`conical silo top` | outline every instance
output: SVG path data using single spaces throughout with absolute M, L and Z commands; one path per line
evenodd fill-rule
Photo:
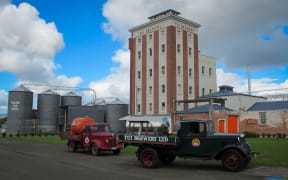
M 31 90 L 27 88 L 23 85 L 21 85 L 17 87 L 10 91 L 21 92 L 33 92 Z
M 81 96 L 77 94 L 71 91 L 71 92 L 68 93 L 62 96 Z
M 50 95 L 59 95 L 57 93 L 51 90 L 46 90 L 48 91 L 45 91 L 39 94 Z
M 117 99 L 114 100 L 108 103 L 109 104 L 128 104 L 122 101 L 117 98 Z
M 105 100 L 103 100 L 101 101 L 96 103 L 96 105 L 106 105 L 106 104 Z

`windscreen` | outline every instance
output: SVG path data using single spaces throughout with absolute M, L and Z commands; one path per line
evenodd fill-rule
M 91 130 L 92 134 L 94 132 L 111 132 L 110 127 L 107 125 L 99 125 L 95 126 L 91 126 Z

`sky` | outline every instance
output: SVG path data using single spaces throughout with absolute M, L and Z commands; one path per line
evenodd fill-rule
M 124 101 L 128 102 L 129 96 L 129 79 L 130 53 L 128 47 L 129 29 L 149 21 L 148 17 L 168 9 L 173 9 L 181 13 L 180 16 L 200 24 L 199 32 L 199 49 L 201 53 L 215 58 L 217 65 L 217 85 L 229 85 L 234 87 L 234 91 L 241 92 L 248 92 L 247 77 L 247 65 L 250 64 L 251 87 L 252 91 L 278 93 L 288 93 L 288 0 L 282 0 L 186 0 L 54 0 L 0 0 L 0 114 L 7 113 L 8 92 L 23 83 L 36 94 L 49 89 L 48 85 L 55 87 L 75 87 L 95 90 L 97 98 L 119 98 Z M 91 92 L 78 90 L 87 102 L 91 99 Z

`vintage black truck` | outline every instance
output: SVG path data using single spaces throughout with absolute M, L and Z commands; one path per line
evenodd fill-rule
M 256 156 L 256 153 L 251 151 L 250 146 L 246 143 L 244 134 L 219 134 L 215 133 L 212 120 L 183 120 L 179 122 L 180 126 L 176 135 L 157 135 L 149 133 L 146 129 L 148 128 L 149 121 L 140 121 L 138 126 L 138 131 L 131 131 L 131 126 L 126 134 L 120 134 L 119 137 L 120 142 L 124 143 L 124 146 L 132 145 L 133 146 L 138 146 L 138 149 L 136 153 L 138 160 L 140 160 L 142 165 L 147 168 L 155 168 L 162 164 L 168 164 L 173 162 L 177 156 L 183 158 L 197 158 L 211 160 L 213 159 L 222 161 L 222 164 L 225 169 L 231 171 L 238 171 L 246 167 L 252 157 Z M 133 124 L 138 122 L 129 122 Z

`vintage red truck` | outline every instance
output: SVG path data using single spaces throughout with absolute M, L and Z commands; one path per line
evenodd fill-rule
M 119 141 L 117 136 L 115 133 L 111 132 L 109 124 L 101 122 L 96 122 L 93 118 L 89 117 L 78 117 L 80 118 L 75 118 L 72 122 L 70 127 L 70 131 L 60 133 L 61 139 L 68 139 L 67 143 L 69 152 L 75 152 L 79 149 L 89 150 L 92 155 L 98 155 L 102 151 L 110 151 L 114 153 L 112 154 L 118 155 L 121 151 L 122 145 Z

